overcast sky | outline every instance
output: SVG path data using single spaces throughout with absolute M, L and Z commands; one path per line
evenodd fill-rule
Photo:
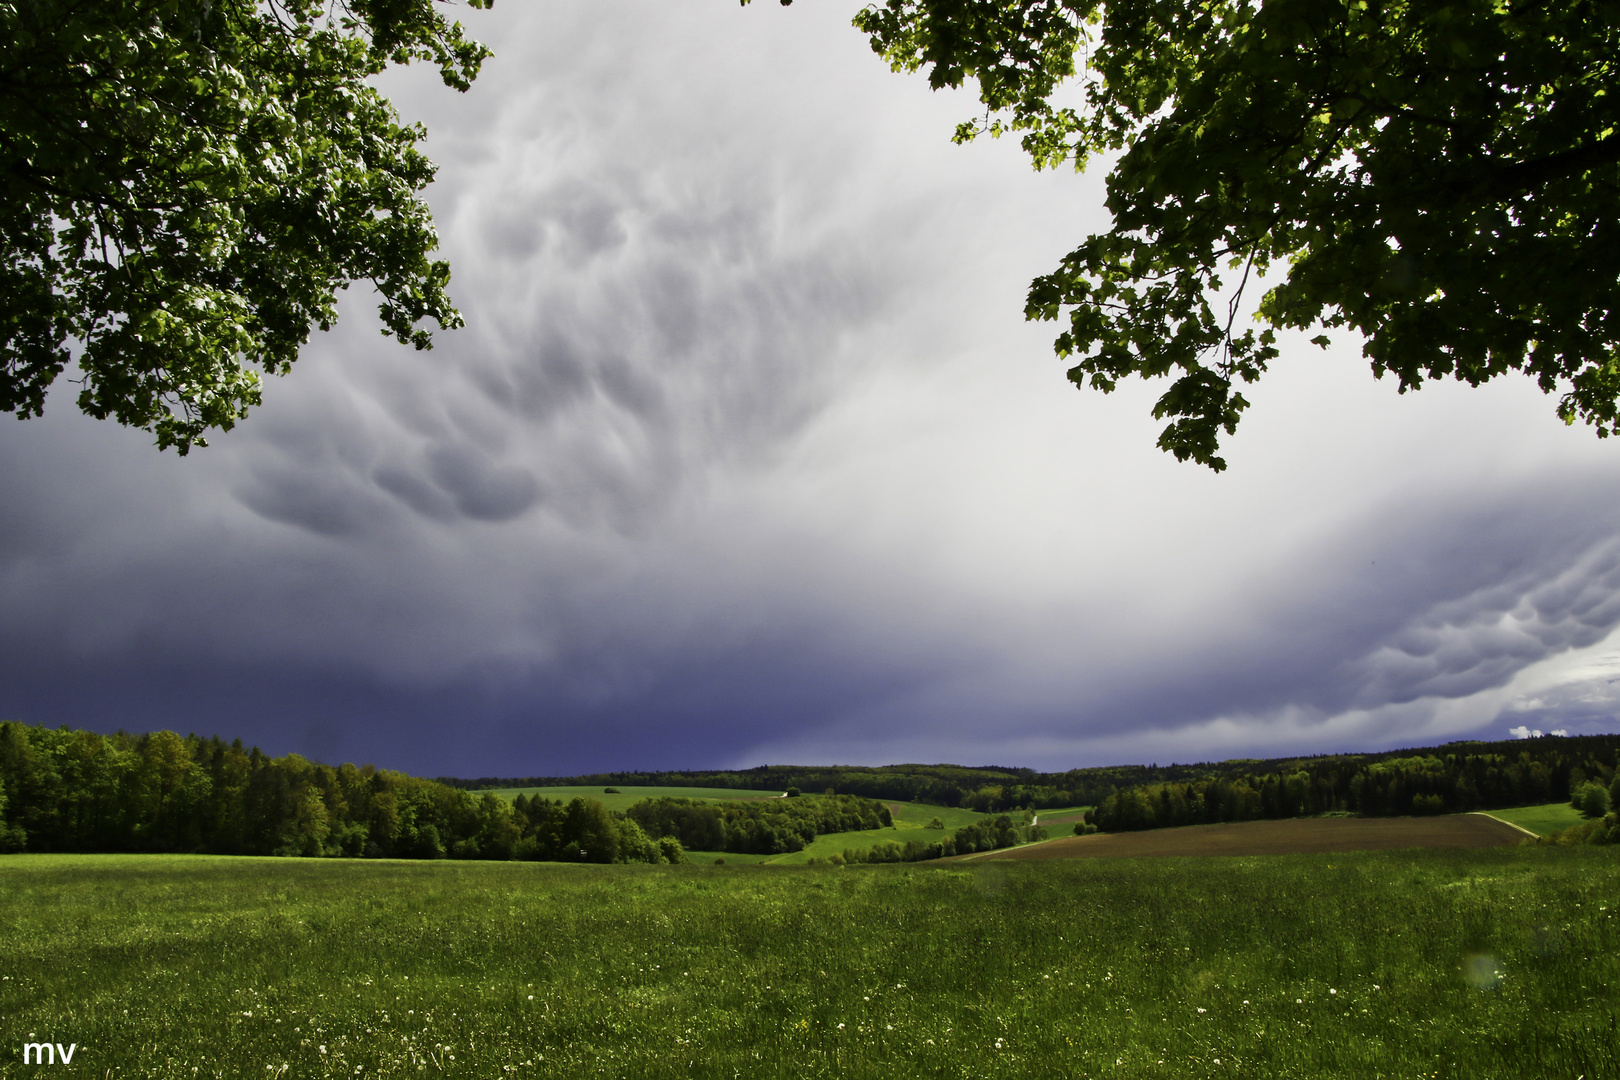
M 1068 767 L 1389 748 L 1530 729 L 1613 732 L 1620 693 L 1620 444 L 1561 424 L 1528 379 L 1404 395 L 1375 380 L 1347 334 L 1327 353 L 1290 339 L 1216 474 L 1159 453 L 1151 385 L 1105 395 L 1073 389 L 1049 346 L 1057 327 L 1021 320 L 1027 283 L 1105 222 L 1100 174 L 1034 173 L 1012 140 L 955 147 L 948 137 L 975 103 L 886 70 L 838 3 L 504 2 L 464 21 L 497 52 L 470 94 L 448 92 L 426 71 L 387 80 L 403 116 L 426 121 L 440 174 L 429 195 L 467 326 L 420 355 L 383 338 L 362 289 L 239 429 L 185 458 L 155 450 L 148 435 L 79 417 L 64 382 L 39 420 L 0 422 L 0 718 L 105 730 L 169 728 L 432 775 L 559 775 L 589 770 L 920 761 Z

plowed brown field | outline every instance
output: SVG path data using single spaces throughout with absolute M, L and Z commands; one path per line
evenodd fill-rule
M 1460 814 L 1431 817 L 1393 818 L 1314 818 L 1226 823 L 1063 838 L 959 859 L 1054 859 L 1175 856 L 1262 855 L 1412 848 L 1482 848 L 1513 845 L 1529 839 L 1525 833 L 1484 814 Z

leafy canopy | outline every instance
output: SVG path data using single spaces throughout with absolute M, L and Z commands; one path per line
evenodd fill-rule
M 328 330 L 336 318 L 335 292 L 362 278 L 376 285 L 385 332 L 420 349 L 431 346 L 424 318 L 448 328 L 462 323 L 447 297 L 448 265 L 428 258 L 438 242 L 421 192 L 436 169 L 415 147 L 425 129 L 404 123 L 368 79 L 391 65 L 421 60 L 437 65 L 445 85 L 465 91 L 489 52 L 445 20 L 431 0 L 189 0 L 0 0 L 0 326 L 0 408 L 23 417 L 41 415 L 47 390 L 70 363 L 78 363 L 81 410 L 152 431 L 160 447 L 205 445 L 209 428 L 228 429 L 260 400 L 260 373 L 285 374 L 314 325 Z
M 1155 407 L 1162 449 L 1220 470 L 1219 442 L 1249 405 L 1238 387 L 1256 381 L 1277 356 L 1277 329 L 1349 327 L 1361 333 L 1375 376 L 1394 373 L 1402 392 L 1448 375 L 1474 386 L 1514 369 L 1532 376 L 1544 392 L 1562 391 L 1557 413 L 1567 424 L 1581 418 L 1605 438 L 1620 425 L 1620 4 L 1612 0 L 1079 0 L 882 0 L 854 20 L 897 71 L 925 69 L 934 89 L 976 80 L 986 115 L 957 129 L 957 141 L 1015 131 L 1039 168 L 1119 152 L 1106 184 L 1113 229 L 1089 237 L 1028 292 L 1029 319 L 1068 319 L 1055 350 L 1075 361 L 1068 378 L 1108 393 L 1126 377 L 1173 379 Z M 1243 285 L 1268 272 L 1280 280 L 1258 303 L 1259 329 L 1239 320 Z

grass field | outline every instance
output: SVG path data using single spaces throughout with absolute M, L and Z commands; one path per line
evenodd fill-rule
M 687 855 L 688 861 L 697 865 L 716 865 L 720 864 L 753 866 L 770 863 L 783 857 L 779 855 L 714 851 L 689 851 Z
M 944 807 L 930 804 L 891 800 L 882 800 L 890 809 L 892 818 L 898 828 L 918 828 L 926 826 L 935 816 L 941 820 L 947 832 L 978 821 L 988 816 L 968 809 Z
M 492 789 L 491 793 L 510 801 L 520 794 L 530 797 L 538 795 L 548 799 L 566 801 L 579 797 L 597 800 L 610 810 L 624 811 L 635 803 L 654 798 L 673 797 L 706 800 L 720 800 L 776 798 L 785 794 L 779 790 L 747 790 L 724 788 L 621 786 L 618 794 L 607 794 L 603 786 L 558 786 L 499 789 Z
M 985 815 L 969 810 L 895 800 L 882 800 L 890 810 L 893 826 L 880 829 L 828 834 L 821 835 L 799 852 L 774 856 L 764 860 L 772 865 L 802 865 L 814 858 L 826 859 L 849 850 L 866 850 L 883 843 L 905 843 L 911 840 L 935 842 L 955 829 L 982 819 Z M 944 830 L 927 828 L 928 822 L 937 817 L 945 825 Z
M 1262 856 L 1421 848 L 1478 848 L 1507 846 L 1530 842 L 1523 833 L 1481 813 L 1423 817 L 1385 818 L 1304 818 L 1225 823 L 1053 838 L 1046 842 L 957 858 L 1025 860 L 1186 856 Z
M 0 858 L 0 1073 L 24 1076 L 17 1047 L 27 1040 L 78 1044 L 74 1060 L 46 1075 L 107 1077 L 601 1076 L 626 1078 L 1213 1077 L 1595 1080 L 1620 1075 L 1620 848 L 1526 848 L 1347 855 L 778 868 L 23 855 Z
M 1541 836 L 1564 830 L 1585 820 L 1568 802 L 1526 807 L 1487 811 L 1493 817 L 1510 822 Z
M 1083 820 L 1084 813 L 1093 807 L 1086 806 L 1040 809 L 1037 814 L 1039 824 L 1047 827 L 1055 837 L 1060 832 L 1072 832 L 1072 827 Z

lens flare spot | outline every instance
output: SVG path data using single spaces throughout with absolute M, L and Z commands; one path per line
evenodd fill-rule
M 1473 989 L 1486 990 L 1495 989 L 1504 977 L 1504 973 L 1495 957 L 1484 953 L 1476 953 L 1464 958 L 1462 969 L 1464 979 Z

